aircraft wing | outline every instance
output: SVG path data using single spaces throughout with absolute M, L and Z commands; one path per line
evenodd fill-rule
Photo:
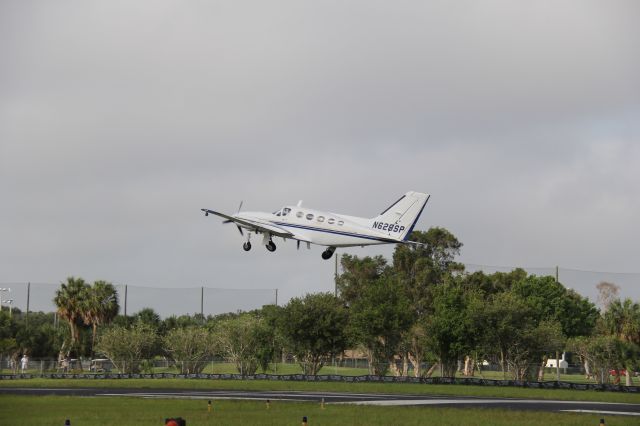
M 238 218 L 222 213 L 207 209 L 201 209 L 206 215 L 210 214 L 214 214 L 245 228 L 271 234 L 283 238 L 291 238 L 295 235 L 291 233 L 283 228 L 271 224 L 256 220 L 252 220 L 244 218 L 242 219 Z

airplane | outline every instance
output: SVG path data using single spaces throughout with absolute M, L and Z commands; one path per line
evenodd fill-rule
M 330 259 L 337 247 L 350 247 L 383 244 L 421 244 L 407 239 L 419 218 L 430 196 L 424 193 L 409 191 L 379 215 L 373 218 L 363 218 L 321 211 L 302 207 L 302 200 L 295 206 L 285 206 L 273 213 L 263 212 L 241 212 L 242 202 L 236 214 L 229 215 L 208 209 L 201 209 L 207 217 L 210 213 L 224 218 L 223 224 L 234 223 L 243 237 L 247 231 L 243 249 L 247 251 L 251 250 L 251 234 L 262 235 L 262 243 L 268 251 L 273 252 L 277 249 L 272 237 L 296 240 L 298 250 L 302 241 L 310 248 L 311 244 L 328 247 L 321 255 L 324 260 Z

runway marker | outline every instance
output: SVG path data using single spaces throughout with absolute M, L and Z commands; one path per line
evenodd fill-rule
M 640 416 L 640 412 L 630 412 L 614 411 L 610 411 L 588 410 L 584 410 L 577 409 L 573 410 L 561 410 L 559 411 L 566 412 L 582 413 L 595 414 L 604 414 L 617 415 L 636 416 Z

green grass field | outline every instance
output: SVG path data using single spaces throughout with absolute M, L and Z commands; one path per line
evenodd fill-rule
M 71 420 L 71 425 L 120 426 L 124 425 L 151 426 L 162 426 L 166 417 L 184 417 L 188 426 L 201 425 L 301 425 L 302 417 L 307 416 L 309 426 L 324 425 L 474 425 L 595 425 L 599 424 L 600 416 L 591 414 L 551 413 L 489 409 L 467 409 L 420 407 L 381 407 L 346 405 L 326 405 L 323 410 L 319 404 L 290 402 L 273 402 L 268 410 L 264 402 L 242 401 L 213 401 L 213 412 L 208 413 L 206 400 L 156 400 L 132 398 L 92 397 L 66 397 L 2 396 L 0 400 L 0 416 L 3 424 L 14 426 L 62 426 L 66 418 Z M 606 416 L 606 425 L 640 425 L 639 418 L 621 416 Z
M 285 382 L 262 380 L 217 380 L 195 379 L 106 379 L 94 380 L 72 379 L 53 379 L 33 378 L 35 379 L 0 380 L 0 387 L 35 387 L 40 388 L 63 387 L 77 387 L 163 389 L 224 390 L 262 390 L 289 391 L 296 390 L 303 391 L 369 393 L 386 393 L 471 396 L 564 400 L 640 403 L 640 394 L 552 389 L 536 389 L 509 387 L 419 384 L 391 383 L 351 383 L 329 382 Z

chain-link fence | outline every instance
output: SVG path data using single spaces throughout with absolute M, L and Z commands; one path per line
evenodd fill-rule
M 503 372 L 498 365 L 481 365 L 469 375 L 464 375 L 462 371 L 457 371 L 454 377 L 443 377 L 436 366 L 424 362 L 420 367 L 421 374 L 416 375 L 412 368 L 402 372 L 392 373 L 390 368 L 385 376 L 373 375 L 366 359 L 355 358 L 327 359 L 325 364 L 316 376 L 303 375 L 301 366 L 292 360 L 285 362 L 271 363 L 265 371 L 258 370 L 249 374 L 240 374 L 233 363 L 221 358 L 216 358 L 200 361 L 177 361 L 161 358 L 127 361 L 127 363 L 136 363 L 134 368 L 124 362 L 113 363 L 107 359 L 69 359 L 62 362 L 53 358 L 31 359 L 24 366 L 18 361 L 5 358 L 0 363 L 0 379 L 27 378 L 31 377 L 100 379 L 105 378 L 190 378 L 213 379 L 260 379 L 294 381 L 298 380 L 360 382 L 394 382 L 472 384 L 502 386 L 521 386 L 551 388 L 591 389 L 608 390 L 623 390 L 627 392 L 640 392 L 640 377 L 634 374 L 626 385 L 626 371 L 611 370 L 597 377 L 593 375 L 587 376 L 582 368 L 577 365 L 559 369 L 553 368 L 545 368 L 541 376 L 538 364 L 529 366 L 534 373 L 535 378 L 523 380 L 516 380 L 512 371 L 507 370 Z
M 183 288 L 148 287 L 120 284 L 114 284 L 118 294 L 120 309 L 120 314 L 133 314 L 145 308 L 151 308 L 161 316 L 166 317 L 173 315 L 195 314 L 212 315 L 229 312 L 246 311 L 259 308 L 265 305 L 277 303 L 277 289 L 233 289 L 213 288 L 204 286 Z M 17 308 L 24 312 L 52 312 L 56 310 L 54 302 L 55 292 L 60 288 L 60 284 L 44 283 L 9 282 L 0 284 L 0 296 L 4 310 Z
M 621 298 L 629 298 L 635 301 L 640 301 L 640 273 L 614 272 L 603 272 L 573 269 L 561 267 L 522 267 L 528 274 L 540 276 L 551 276 L 555 277 L 566 287 L 573 290 L 597 304 L 599 294 L 596 286 L 602 282 L 608 282 L 614 284 L 619 288 L 619 292 L 618 296 Z M 516 268 L 512 266 L 498 266 L 464 263 L 466 272 L 482 271 L 487 274 L 491 274 L 497 272 L 510 272 Z
M 205 286 L 184 288 L 168 287 L 150 287 L 122 284 L 116 284 L 119 298 L 121 314 L 132 314 L 144 308 L 151 308 L 163 317 L 174 315 L 201 313 L 205 315 L 255 309 L 267 304 L 278 304 L 278 289 L 231 289 L 213 288 Z M 640 273 L 602 272 L 581 270 L 558 267 L 522 267 L 527 273 L 542 276 L 554 276 L 565 286 L 588 298 L 594 303 L 598 303 L 598 291 L 596 287 L 600 282 L 611 282 L 619 288 L 619 297 L 640 301 Z M 18 308 L 22 311 L 38 311 L 51 312 L 56 310 L 53 301 L 56 290 L 60 287 L 59 283 L 47 283 L 5 282 L 0 284 L 0 297 L 3 309 Z M 517 268 L 512 266 L 496 266 L 464 263 L 467 272 L 483 271 L 488 274 L 496 272 L 509 272 Z

